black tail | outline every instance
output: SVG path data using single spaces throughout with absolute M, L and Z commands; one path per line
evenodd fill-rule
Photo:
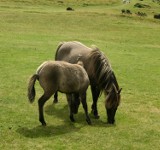
M 38 76 L 39 75 L 35 74 L 30 78 L 28 85 L 28 98 L 31 104 L 32 102 L 33 104 L 35 97 L 36 93 L 35 90 L 35 86 L 34 88 L 35 83 L 38 78 Z

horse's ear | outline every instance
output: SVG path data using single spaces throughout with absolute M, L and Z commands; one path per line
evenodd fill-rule
M 120 94 L 122 89 L 121 87 L 118 92 L 118 94 Z

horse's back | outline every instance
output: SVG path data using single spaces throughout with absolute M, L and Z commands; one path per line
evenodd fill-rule
M 69 42 L 65 42 L 61 43 L 61 47 L 60 45 L 57 50 L 55 59 L 57 60 L 61 60 L 66 61 L 72 63 L 76 63 L 80 60 L 82 60 L 83 62 L 84 57 L 88 55 L 92 50 L 92 49 L 79 42 L 75 41 L 71 41 Z

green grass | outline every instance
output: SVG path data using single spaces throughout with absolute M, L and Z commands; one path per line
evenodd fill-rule
M 150 1 L 143 1 L 142 3 L 150 4 L 151 8 L 139 9 L 133 7 L 135 3 L 140 1 L 133 0 L 130 4 L 124 5 L 119 1 L 111 0 L 106 2 L 105 0 L 81 1 L 65 0 L 62 4 L 57 1 L 46 0 L 22 0 L 3 0 L 0 3 L 0 77 L 0 149 L 21 149 L 25 150 L 32 149 L 49 149 L 64 150 L 81 149 L 96 150 L 117 149 L 128 150 L 132 149 L 136 150 L 147 149 L 159 150 L 160 134 L 160 103 L 159 99 L 160 71 L 159 67 L 160 65 L 160 20 L 153 19 L 154 13 L 159 13 L 159 5 Z M 45 118 L 47 122 L 47 127 L 41 127 L 38 118 L 38 112 L 37 99 L 42 95 L 42 91 L 37 81 L 36 88 L 36 100 L 31 106 L 27 99 L 27 83 L 30 76 L 35 73 L 36 69 L 43 61 L 53 59 L 57 45 L 61 41 L 67 41 L 71 40 L 78 40 L 89 46 L 93 44 L 98 46 L 108 57 L 116 74 L 119 84 L 122 88 L 122 100 L 116 115 L 116 125 L 110 126 L 106 124 L 106 114 L 104 106 L 104 94 L 100 98 L 98 104 L 100 119 L 96 120 L 91 117 L 93 125 L 89 127 L 85 121 L 83 109 L 81 105 L 79 112 L 75 117 L 76 123 L 71 123 L 68 116 L 68 112 L 67 102 L 64 94 L 60 94 L 60 102 L 54 106 L 51 99 L 45 104 Z M 132 15 L 121 15 L 121 9 L 130 9 L 133 13 Z M 92 101 L 90 90 L 88 90 L 87 100 L 89 107 L 89 112 Z M 137 17 L 134 13 L 140 11 L 147 13 L 147 17 Z M 71 6 L 76 10 L 72 12 L 67 12 L 65 8 Z

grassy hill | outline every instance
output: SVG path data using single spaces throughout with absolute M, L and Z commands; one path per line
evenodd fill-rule
M 90 0 L 86 1 L 80 0 L 22 0 L 0 0 L 0 70 L 1 68 L 0 78 L 0 149 L 36 149 L 55 149 L 59 150 L 64 149 L 68 150 L 77 149 L 99 150 L 114 149 L 130 149 L 148 149 L 159 150 L 160 128 L 160 122 L 159 118 L 160 114 L 159 88 L 160 82 L 159 78 L 160 74 L 160 41 L 160 20 L 153 18 L 153 15 L 159 13 L 159 3 L 148 0 L 138 1 L 140 0 L 133 0 L 128 4 L 123 4 L 122 1 L 112 0 Z M 84 113 L 81 105 L 79 112 L 75 117 L 76 123 L 72 124 L 69 119 L 67 102 L 64 94 L 60 94 L 60 102 L 54 106 L 51 99 L 46 103 L 44 115 L 48 125 L 45 128 L 40 126 L 38 119 L 38 113 L 37 100 L 43 92 L 37 83 L 36 86 L 36 100 L 33 105 L 29 104 L 26 94 L 27 90 L 27 83 L 30 76 L 35 73 L 36 69 L 43 61 L 53 59 L 58 43 L 62 41 L 69 41 L 76 40 L 82 42 L 88 46 L 93 45 L 97 45 L 106 55 L 109 59 L 117 77 L 119 85 L 123 88 L 122 93 L 122 100 L 116 115 L 116 125 L 110 126 L 106 124 L 106 114 L 104 104 L 105 98 L 103 94 L 99 99 L 98 104 L 100 119 L 96 120 L 92 117 L 93 126 L 88 126 L 84 118 Z M 92 97 L 89 89 L 88 91 L 87 100 L 89 107 L 89 111 L 91 111 Z M 150 6 L 150 8 L 138 8 L 133 6 L 137 3 L 145 4 Z M 130 10 L 133 14 L 122 14 L 121 9 Z M 146 17 L 136 15 L 137 11 L 147 13 Z M 66 11 L 66 7 L 72 7 L 75 11 Z

